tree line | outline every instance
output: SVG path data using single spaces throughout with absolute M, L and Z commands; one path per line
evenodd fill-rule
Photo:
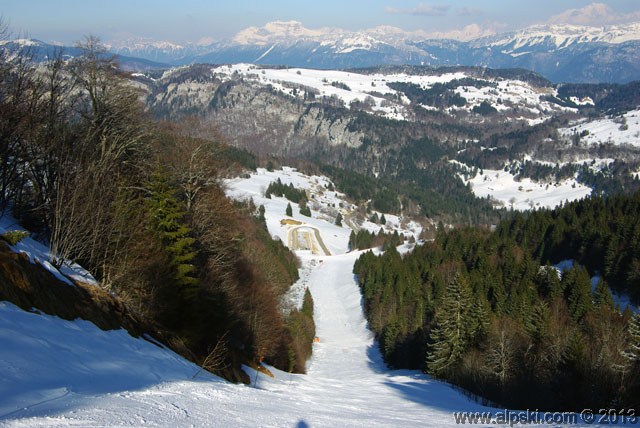
M 579 411 L 585 408 L 624 408 L 637 406 L 640 395 L 640 316 L 616 307 L 609 287 L 635 295 L 638 252 L 638 213 L 640 194 L 607 198 L 594 198 L 570 204 L 556 210 L 521 214 L 500 224 L 495 232 L 480 228 L 462 228 L 449 231 L 439 230 L 436 239 L 403 257 L 392 247 L 379 257 L 370 252 L 363 254 L 354 267 L 363 295 L 365 312 L 371 329 L 375 332 L 385 361 L 392 367 L 422 369 L 434 376 L 449 381 L 491 401 L 515 408 L 536 408 L 548 410 Z M 568 258 L 575 259 L 572 267 L 561 273 L 552 264 Z M 598 272 L 600 281 L 591 280 Z

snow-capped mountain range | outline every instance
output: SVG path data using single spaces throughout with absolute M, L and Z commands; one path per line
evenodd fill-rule
M 624 25 L 601 27 L 593 27 L 570 25 L 538 25 L 516 32 L 507 33 L 479 39 L 474 42 L 481 46 L 485 45 L 501 47 L 506 46 L 513 46 L 517 49 L 542 45 L 554 45 L 556 49 L 565 49 L 577 44 L 596 43 L 621 44 L 627 42 L 640 40 L 640 23 L 633 23 Z
M 382 26 L 360 31 L 352 31 L 328 27 L 311 29 L 296 21 L 275 21 L 260 27 L 250 27 L 239 32 L 230 39 L 217 41 L 209 39 L 189 44 L 180 44 L 141 38 L 105 42 L 112 52 L 121 56 L 138 58 L 171 66 L 199 63 L 247 63 L 328 69 L 358 68 L 385 65 L 421 65 L 440 66 L 447 65 L 484 66 L 492 68 L 523 68 L 535 71 L 555 82 L 627 82 L 640 79 L 640 22 L 600 27 L 568 25 L 536 25 L 519 31 L 499 34 L 475 25 L 469 26 L 457 32 L 444 34 L 421 31 L 409 32 L 392 26 Z
M 178 46 L 174 44 L 142 43 L 138 40 L 127 46 L 112 46 L 115 53 L 178 65 L 197 62 L 216 63 L 252 63 L 329 69 L 370 67 L 383 64 L 440 65 L 469 65 L 496 68 L 525 68 L 535 71 L 555 82 L 625 82 L 640 79 L 640 23 L 595 27 L 568 25 L 533 26 L 516 32 L 497 34 L 477 26 L 470 26 L 454 34 L 429 33 L 425 31 L 408 32 L 392 26 L 381 26 L 361 31 L 349 31 L 337 28 L 324 28 L 310 29 L 295 21 L 275 21 L 260 27 L 251 27 L 241 31 L 230 39 L 205 45 L 201 44 Z

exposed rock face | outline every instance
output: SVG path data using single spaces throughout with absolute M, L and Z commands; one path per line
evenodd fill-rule
M 226 136 L 231 137 L 231 141 L 234 145 L 246 148 L 260 154 L 274 154 L 294 157 L 312 152 L 321 147 L 334 146 L 360 147 L 364 133 L 350 129 L 351 118 L 342 114 L 331 114 L 332 109 L 318 103 L 306 103 L 278 93 L 267 87 L 256 85 L 241 79 L 224 82 L 214 77 L 205 81 L 191 80 L 175 81 L 171 79 L 155 87 L 148 99 L 149 108 L 160 114 L 172 117 L 198 114 L 205 123 L 213 124 Z

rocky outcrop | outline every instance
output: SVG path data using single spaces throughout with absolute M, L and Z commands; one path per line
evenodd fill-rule
M 295 157 L 308 154 L 327 146 L 359 147 L 362 143 L 364 133 L 350 128 L 352 117 L 344 113 L 346 108 L 332 105 L 330 101 L 305 102 L 276 91 L 272 88 L 263 86 L 241 79 L 224 82 L 212 76 L 203 82 L 201 74 L 199 79 L 184 79 L 180 76 L 173 76 L 154 85 L 147 99 L 148 106 L 157 115 L 174 118 L 197 115 L 203 123 L 213 125 L 235 145 L 248 149 L 256 153 Z

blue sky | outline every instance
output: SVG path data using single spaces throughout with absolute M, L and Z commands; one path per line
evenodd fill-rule
M 96 35 L 106 41 L 115 38 L 146 37 L 183 43 L 207 37 L 218 39 L 226 38 L 249 26 L 261 26 L 273 20 L 297 20 L 309 28 L 329 26 L 353 30 L 365 29 L 380 25 L 392 25 L 409 31 L 445 32 L 476 24 L 485 29 L 510 30 L 537 23 L 564 22 L 600 25 L 635 20 L 640 21 L 640 0 L 429 0 L 425 1 L 403 0 L 325 0 L 321 1 L 275 0 L 262 1 L 242 0 L 221 1 L 204 0 L 0 0 L 0 14 L 14 32 L 45 40 L 70 43 L 90 34 Z

